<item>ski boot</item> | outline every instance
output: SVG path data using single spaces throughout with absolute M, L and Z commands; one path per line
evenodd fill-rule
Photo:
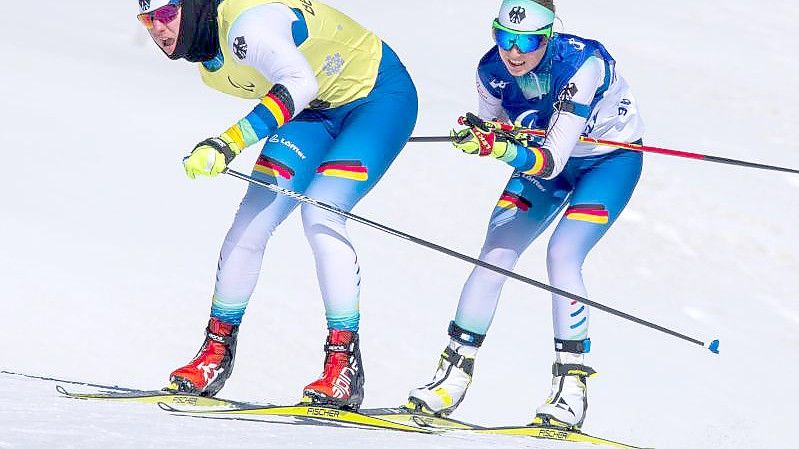
M 445 417 L 454 411 L 462 401 L 472 380 L 475 358 L 479 347 L 486 336 L 473 333 L 459 327 L 451 321 L 448 332 L 451 338 L 448 345 L 442 353 L 436 372 L 432 381 L 422 387 L 411 390 L 405 408 L 418 413 L 427 414 Z
M 193 394 L 204 396 L 213 396 L 221 389 L 231 373 L 234 363 L 237 335 L 239 326 L 226 323 L 212 317 L 209 321 L 206 331 L 206 338 L 200 350 L 190 363 L 173 371 L 170 376 L 170 385 L 163 390 L 176 393 Z
M 320 378 L 305 387 L 303 393 L 302 404 L 325 406 L 357 411 L 363 400 L 365 379 L 359 346 L 359 338 L 357 332 L 330 329 L 324 348 L 326 354 L 322 373 Z
M 531 425 L 558 427 L 579 431 L 584 422 L 588 406 L 587 397 L 587 379 L 597 373 L 592 369 L 584 364 L 585 353 L 590 349 L 590 339 L 578 341 L 556 339 L 556 360 L 552 367 L 553 380 L 551 393 L 545 403 L 537 408 Z

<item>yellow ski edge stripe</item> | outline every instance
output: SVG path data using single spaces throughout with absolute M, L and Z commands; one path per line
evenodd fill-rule
M 90 400 L 111 400 L 119 402 L 134 402 L 150 404 L 163 403 L 177 413 L 202 414 L 239 414 L 307 417 L 362 425 L 377 428 L 383 428 L 422 433 L 438 433 L 447 429 L 472 431 L 477 433 L 519 436 L 526 436 L 543 439 L 600 444 L 623 449 L 645 449 L 640 447 L 625 444 L 565 429 L 555 429 L 535 427 L 477 428 L 465 423 L 432 416 L 413 414 L 384 414 L 368 415 L 326 407 L 306 406 L 286 406 L 262 407 L 249 409 L 231 408 L 236 406 L 229 401 L 201 396 L 173 394 L 169 393 L 127 397 L 110 395 L 102 393 L 77 393 L 69 392 L 62 388 L 59 392 L 70 398 Z M 190 410 L 173 408 L 172 405 L 183 406 L 212 407 L 226 407 L 222 409 L 206 410 Z M 440 427 L 439 429 L 419 427 L 413 424 L 407 425 L 402 423 L 418 423 L 415 419 L 419 419 L 428 425 Z
M 215 410 L 176 410 L 180 412 L 184 412 L 192 414 L 225 414 L 264 415 L 304 417 L 356 424 L 378 428 L 392 429 L 420 433 L 435 433 L 434 429 L 427 429 L 415 426 L 403 424 L 354 412 L 325 407 L 301 406 L 282 406 L 245 409 Z
M 500 428 L 474 429 L 473 432 L 484 434 L 493 434 L 517 436 L 526 436 L 543 439 L 576 442 L 580 442 L 604 445 L 624 449 L 645 449 L 639 447 L 601 438 L 578 432 L 563 429 L 559 429 L 535 427 L 512 427 L 508 428 Z
M 65 396 L 78 399 L 123 402 L 130 402 L 148 404 L 156 404 L 160 402 L 169 405 L 205 407 L 223 407 L 230 408 L 235 406 L 229 401 L 200 396 L 175 394 L 167 393 L 159 395 L 139 396 L 112 396 L 100 393 L 95 394 L 89 393 L 70 393 Z
M 405 413 L 388 413 L 384 414 L 369 414 L 369 416 L 397 423 L 419 426 L 429 426 L 444 430 L 474 430 L 476 426 L 454 420 L 421 414 Z

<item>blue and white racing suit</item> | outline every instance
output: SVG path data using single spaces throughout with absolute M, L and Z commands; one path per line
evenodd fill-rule
M 642 165 L 642 153 L 581 143 L 579 139 L 581 135 L 623 142 L 641 141 L 644 128 L 635 101 L 625 80 L 616 73 L 614 60 L 599 42 L 565 34 L 555 34 L 549 42 L 543 59 L 534 70 L 520 77 L 511 76 L 500 58 L 497 47 L 490 50 L 479 62 L 477 82 L 480 104 L 478 115 L 485 120 L 508 120 L 523 126 L 548 130 L 546 136 L 539 141 L 540 153 L 522 152 L 509 164 L 516 168 L 504 189 L 492 214 L 480 259 L 507 269 L 512 269 L 523 251 L 564 211 L 548 244 L 547 264 L 550 283 L 557 288 L 583 296 L 587 295 L 582 276 L 582 265 L 588 253 L 617 219 L 629 200 L 640 176 Z M 454 324 L 470 332 L 485 335 L 493 318 L 505 277 L 492 271 L 477 267 L 472 272 L 462 291 Z M 589 307 L 558 295 L 552 295 L 554 336 L 561 340 L 587 340 L 589 327 Z M 540 163 L 543 153 L 547 163 Z

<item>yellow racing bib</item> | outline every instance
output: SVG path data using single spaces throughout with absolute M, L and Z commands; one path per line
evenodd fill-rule
M 218 23 L 220 47 L 224 63 L 218 70 L 210 71 L 202 64 L 198 64 L 202 79 L 210 88 L 239 97 L 250 99 L 262 99 L 274 85 L 255 68 L 240 63 L 230 51 L 228 40 L 229 31 L 237 18 L 251 8 L 267 4 L 278 3 L 288 6 L 304 19 L 308 33 L 307 38 L 297 47 L 312 67 L 319 86 L 317 97 L 311 104 L 311 108 L 322 108 L 337 107 L 367 96 L 375 85 L 382 54 L 382 42 L 377 36 L 337 10 L 314 0 L 225 0 L 218 6 Z

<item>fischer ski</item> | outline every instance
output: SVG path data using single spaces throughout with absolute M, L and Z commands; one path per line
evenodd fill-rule
M 451 418 L 415 412 L 405 407 L 397 407 L 395 408 L 383 408 L 365 409 L 359 410 L 362 414 L 375 417 L 382 419 L 399 423 L 413 425 L 424 428 L 428 428 L 442 430 L 471 430 L 481 428 L 481 426 L 460 421 Z
M 236 415 L 265 415 L 304 418 L 332 421 L 365 427 L 433 434 L 456 432 L 473 432 L 481 434 L 507 435 L 549 440 L 588 443 L 622 449 L 645 449 L 640 447 L 598 437 L 578 431 L 548 426 L 516 426 L 486 427 L 468 423 L 450 418 L 416 413 L 404 407 L 364 409 L 356 412 L 327 407 L 299 405 L 295 406 L 246 406 L 220 410 L 200 410 L 183 409 L 159 402 L 159 407 L 167 412 L 194 415 L 208 415 L 232 417 Z
M 361 413 L 391 421 L 415 425 L 422 427 L 447 431 L 472 431 L 477 433 L 532 437 L 539 439 L 589 443 L 608 446 L 623 449 L 645 449 L 638 447 L 594 436 L 578 431 L 549 426 L 516 426 L 486 427 L 468 423 L 450 418 L 427 414 L 422 414 L 403 407 L 397 408 L 373 409 L 362 410 Z
M 193 395 L 171 393 L 161 390 L 141 390 L 117 386 L 104 385 L 0 371 L 0 374 L 12 375 L 100 389 L 93 393 L 81 393 L 69 391 L 60 384 L 56 384 L 56 391 L 66 397 L 76 399 L 143 403 L 156 404 L 163 410 L 176 414 L 214 416 L 235 419 L 236 415 L 280 416 L 315 421 L 334 422 L 358 428 L 385 429 L 427 434 L 470 433 L 527 437 L 546 440 L 587 443 L 620 449 L 647 449 L 642 447 L 619 442 L 568 429 L 538 425 L 489 427 L 472 424 L 446 417 L 418 413 L 403 407 L 363 409 L 357 412 L 327 407 L 301 405 L 285 406 L 253 403 Z M 271 421 L 262 420 L 265 424 Z
M 631 445 L 598 437 L 578 431 L 548 426 L 540 426 L 533 425 L 529 426 L 489 427 L 484 428 L 474 429 L 472 430 L 481 434 L 488 434 L 518 436 L 523 436 L 551 440 L 574 442 L 589 443 L 623 449 L 647 449 L 645 448 Z
M 232 418 L 236 415 L 278 416 L 330 421 L 369 428 L 404 431 L 418 433 L 438 433 L 445 429 L 430 429 L 396 422 L 385 419 L 381 416 L 375 416 L 357 412 L 329 407 L 306 405 L 280 406 L 280 405 L 240 407 L 229 409 L 212 410 L 208 409 L 183 409 L 175 407 L 163 402 L 158 402 L 158 406 L 163 410 L 172 413 L 209 416 L 224 416 Z
M 56 385 L 56 390 L 61 394 L 67 397 L 75 399 L 94 400 L 108 400 L 120 402 L 131 402 L 155 404 L 160 403 L 171 404 L 180 406 L 203 407 L 210 407 L 230 409 L 247 406 L 248 404 L 235 401 L 211 397 L 207 397 L 196 395 L 179 394 L 171 393 L 160 390 L 127 390 L 119 391 L 107 390 L 94 393 L 78 393 L 69 391 L 60 385 Z

